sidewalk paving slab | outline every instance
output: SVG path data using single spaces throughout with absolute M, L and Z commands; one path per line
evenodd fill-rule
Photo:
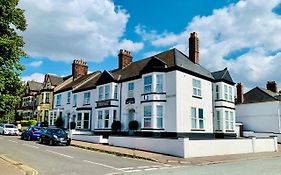
M 85 149 L 103 152 L 120 156 L 135 158 L 153 161 L 166 164 L 175 165 L 204 165 L 213 164 L 236 161 L 245 160 L 260 159 L 272 157 L 281 157 L 281 144 L 278 145 L 278 152 L 251 153 L 243 154 L 239 154 L 223 155 L 203 157 L 187 158 L 186 159 L 157 153 L 139 150 L 137 150 L 121 147 L 112 146 L 108 145 L 91 143 L 80 141 L 72 140 L 72 141 L 71 145 L 77 147 Z

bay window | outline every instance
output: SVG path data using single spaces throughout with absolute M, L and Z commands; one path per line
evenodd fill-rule
M 159 74 L 160 75 L 156 75 L 156 92 L 163 92 L 163 75 Z
M 144 106 L 144 128 L 151 128 L 152 125 L 151 124 L 152 108 L 152 106 Z
M 114 99 L 117 99 L 118 97 L 118 86 L 116 85 L 114 85 Z
M 98 111 L 98 126 L 96 127 L 101 128 L 102 128 L 103 114 L 103 112 L 102 111 Z
M 110 87 L 111 86 L 107 85 L 105 87 L 105 100 L 109 99 L 109 98 L 110 94 L 109 96 L 110 92 Z
M 226 129 L 230 129 L 229 126 L 229 111 L 225 111 L 225 127 Z
M 148 93 L 152 92 L 152 77 L 150 74 L 149 76 L 145 76 L 144 79 L 144 93 Z
M 157 128 L 163 128 L 163 106 L 161 105 L 157 105 L 156 108 L 157 116 L 157 120 L 156 118 L 157 126 L 156 124 Z
M 109 110 L 105 110 L 104 123 L 104 128 L 108 128 L 109 126 Z
M 221 116 L 220 111 L 216 111 L 216 125 L 218 130 L 221 130 Z
M 99 101 L 103 100 L 103 85 L 101 88 L 100 86 L 98 90 L 99 94 L 99 99 L 98 97 Z

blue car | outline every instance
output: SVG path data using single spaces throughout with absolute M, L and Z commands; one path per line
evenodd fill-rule
M 24 140 L 29 140 L 27 141 L 34 140 L 38 140 L 38 139 L 42 133 L 44 129 L 44 128 L 37 127 L 31 126 L 32 127 L 28 127 L 28 129 L 21 134 L 21 139 Z

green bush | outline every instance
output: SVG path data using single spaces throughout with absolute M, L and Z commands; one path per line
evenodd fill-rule
M 120 121 L 116 121 L 114 120 L 111 126 L 112 131 L 117 132 L 115 131 L 120 131 L 121 129 L 121 122 Z
M 29 123 L 29 121 L 27 120 L 21 120 L 20 122 L 22 126 L 30 126 Z
M 139 127 L 139 125 L 138 121 L 134 120 L 132 121 L 130 121 L 129 124 L 129 129 L 134 131 L 138 129 Z
M 29 120 L 28 122 L 29 126 L 35 126 L 37 122 L 36 120 Z
M 56 119 L 55 124 L 55 126 L 59 128 L 62 128 L 63 126 L 63 120 L 61 116 L 60 116 Z

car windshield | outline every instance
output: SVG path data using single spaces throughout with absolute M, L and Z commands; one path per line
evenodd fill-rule
M 52 134 L 60 136 L 65 136 L 66 135 L 65 131 L 64 131 L 61 129 L 54 129 L 50 132 L 52 132 Z
M 5 125 L 5 128 L 16 128 L 16 126 L 14 125 Z

